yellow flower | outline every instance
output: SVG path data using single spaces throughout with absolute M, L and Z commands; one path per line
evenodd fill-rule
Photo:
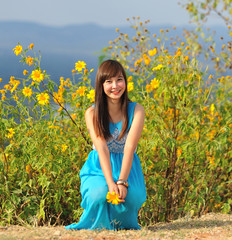
M 9 128 L 8 130 L 7 128 L 8 134 L 6 134 L 7 139 L 8 138 L 12 138 L 15 133 L 13 128 Z
M 151 85 L 150 83 L 151 86 L 152 91 L 153 90 L 159 87 L 159 80 L 158 80 L 155 78 L 151 80 Z
M 133 82 L 129 82 L 127 86 L 128 92 L 132 91 L 134 88 L 134 83 Z
M 88 74 L 88 69 L 84 69 L 84 74 Z
M 63 103 L 64 101 L 63 97 L 63 93 L 62 88 L 59 88 L 58 93 L 54 92 L 53 94 L 53 98 L 56 103 Z
M 24 87 L 23 92 L 24 96 L 27 97 L 31 97 L 32 93 L 32 90 L 28 87 Z
M 0 82 L 2 82 L 2 78 L 0 78 Z
M 64 77 L 60 77 L 60 85 L 63 86 L 64 84 Z
M 27 69 L 26 71 L 25 69 L 23 72 L 23 75 L 27 75 L 28 73 Z
M 30 67 L 33 63 L 33 58 L 29 56 L 26 58 L 26 62 Z
M 83 71 L 81 70 L 87 68 L 85 67 L 86 65 L 87 64 L 83 61 L 77 61 L 79 62 L 75 63 L 75 68 L 78 72 Z
M 187 61 L 189 60 L 189 56 L 187 54 L 187 57 L 186 55 L 184 59 Z
M 152 90 L 151 85 L 146 85 L 146 90 L 149 94 Z
M 177 151 L 177 158 L 179 158 L 179 157 L 182 153 L 182 149 L 180 148 L 178 148 Z
M 0 92 L 1 94 L 5 95 L 6 91 L 5 89 L 1 89 Z
M 40 72 L 42 71 L 40 70 L 36 70 L 32 71 L 32 72 L 31 76 L 33 80 L 39 82 L 43 81 L 44 77 L 44 74 Z
M 72 113 L 71 116 L 73 120 L 75 120 L 77 116 L 77 114 Z
M 42 93 L 40 94 L 39 94 L 36 96 L 39 104 L 44 105 L 48 104 L 49 102 L 49 98 L 50 98 L 48 94 L 46 93 Z
M 65 152 L 68 147 L 66 144 L 62 144 L 61 147 L 61 152 Z
M 16 56 L 20 54 L 23 50 L 22 46 L 21 45 L 17 45 L 13 50 Z
M 134 64 L 135 67 L 140 64 L 143 60 L 142 58 L 141 58 L 137 60 Z
M 28 47 L 28 49 L 33 49 L 34 48 L 34 44 L 32 42 Z
M 129 76 L 127 80 L 127 82 L 128 82 L 132 81 L 133 77 L 131 76 Z
M 146 65 L 149 65 L 151 60 L 145 53 L 143 56 L 143 59 Z
M 16 95 L 13 96 L 13 97 L 15 101 L 18 101 L 19 99 L 20 98 Z
M 4 88 L 7 90 L 11 90 L 12 87 L 8 84 L 3 86 L 5 87 Z
M 92 91 L 91 89 L 87 95 L 87 98 L 91 100 L 91 102 L 94 102 L 95 98 L 95 91 L 93 88 Z
M 6 98 L 6 96 L 4 95 L 2 95 L 1 99 L 3 102 Z
M 210 111 L 211 111 L 211 115 L 215 114 L 214 113 L 215 108 L 214 104 L 211 104 Z
M 28 174 L 31 172 L 31 165 L 29 163 L 26 167 L 26 169 L 25 169 Z
M 76 92 L 78 94 L 81 96 L 85 96 L 87 94 L 85 92 L 87 91 L 87 87 L 83 86 L 80 86 Z
M 152 69 L 152 71 L 159 70 L 164 66 L 161 64 L 158 65 Z
M 11 93 L 13 93 L 17 88 L 20 83 L 20 81 L 14 79 L 16 78 L 12 77 L 11 76 L 9 83 L 14 87 L 11 89 Z
M 157 49 L 155 47 L 153 50 L 149 50 L 148 53 L 150 56 L 153 56 L 157 54 Z
M 112 194 L 109 192 L 108 191 L 106 198 L 108 203 L 111 203 L 117 205 L 120 203 L 119 194 L 115 194 L 115 192 L 112 193 Z

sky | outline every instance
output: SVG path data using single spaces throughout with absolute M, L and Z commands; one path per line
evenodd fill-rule
M 188 14 L 178 2 L 183 0 L 104 0 L 19 0 L 1 0 L 0 7 L 0 21 L 21 21 L 34 22 L 51 26 L 63 26 L 76 24 L 91 23 L 106 27 L 113 27 L 128 26 L 126 19 L 139 16 L 142 21 L 149 20 L 151 25 L 164 25 L 169 24 L 177 26 L 188 24 L 190 19 Z M 220 24 L 217 17 L 210 18 L 209 24 Z

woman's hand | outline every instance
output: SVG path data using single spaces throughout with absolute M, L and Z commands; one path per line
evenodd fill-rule
M 121 185 L 117 185 L 116 183 L 111 183 L 113 184 L 108 185 L 109 191 L 111 193 L 115 192 L 115 194 L 119 194 L 120 203 L 121 202 L 125 202 L 125 200 L 124 200 L 127 194 L 127 188 L 125 186 Z
M 119 192 L 119 200 L 120 198 L 121 202 L 125 202 L 124 198 L 125 199 L 127 195 L 127 187 L 123 185 L 117 185 Z

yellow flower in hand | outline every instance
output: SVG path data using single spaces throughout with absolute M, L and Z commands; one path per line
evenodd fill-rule
M 111 203 L 117 205 L 119 204 L 121 200 L 119 198 L 119 194 L 115 194 L 115 192 L 112 193 L 112 194 L 109 192 L 108 191 L 106 198 L 108 203 Z

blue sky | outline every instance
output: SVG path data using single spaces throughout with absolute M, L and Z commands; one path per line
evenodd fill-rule
M 189 20 L 188 14 L 181 6 L 178 2 L 182 2 L 184 0 L 105 0 L 30 0 L 8 0 L 4 1 L 1 1 L 0 8 L 0 21 L 26 21 L 39 23 L 52 26 L 63 26 L 72 24 L 93 23 L 103 26 L 110 27 L 114 26 L 117 27 L 129 24 L 125 19 L 128 18 L 140 16 L 143 21 L 150 19 L 152 25 L 156 25 L 169 24 L 178 26 L 188 24 Z M 212 17 L 209 22 L 211 24 L 221 24 L 217 17 Z

